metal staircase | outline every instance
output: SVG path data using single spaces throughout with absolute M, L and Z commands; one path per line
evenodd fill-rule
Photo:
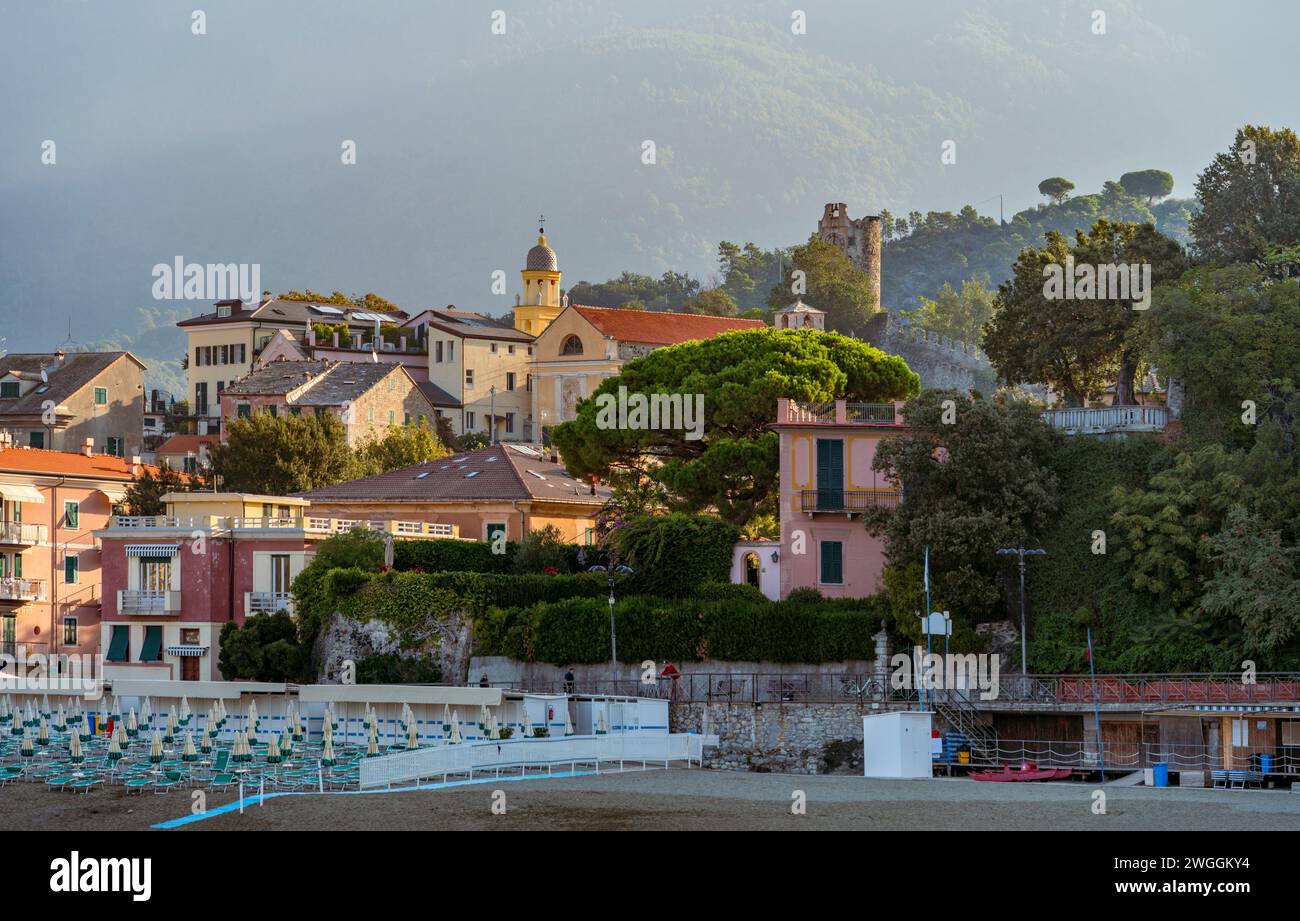
M 951 729 L 964 735 L 969 742 L 972 752 L 972 761 L 988 764 L 997 764 L 999 760 L 996 732 L 989 717 L 975 707 L 962 691 L 939 691 L 934 693 L 931 705 L 938 717 L 948 724 Z

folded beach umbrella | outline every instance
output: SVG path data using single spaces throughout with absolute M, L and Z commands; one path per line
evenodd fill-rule
M 0 697 L 0 723 L 8 723 L 12 718 L 9 696 L 7 694 Z
M 407 732 L 406 748 L 409 750 L 419 749 L 417 726 L 413 719 L 408 723 Z
M 247 712 L 247 720 L 246 724 L 252 734 L 249 739 L 255 740 L 259 722 L 258 717 L 258 713 L 255 701 L 250 701 Z
M 458 711 L 453 711 L 451 725 L 450 738 L 449 740 L 450 744 L 459 744 L 463 741 L 459 727 L 460 723 L 459 718 Z
M 192 762 L 198 760 L 200 754 L 196 751 L 191 734 L 187 730 L 183 732 L 182 760 L 186 762 Z
M 50 744 L 49 729 L 46 717 L 42 715 L 39 721 L 39 727 L 37 739 L 37 743 L 42 746 L 47 746 Z
M 170 744 L 175 738 L 177 730 L 176 722 L 177 718 L 174 708 L 169 715 L 164 729 L 163 740 Z
M 337 762 L 331 737 L 326 736 L 322 751 L 321 763 L 325 766 L 330 767 L 334 766 Z
M 43 696 L 42 701 L 41 714 L 46 717 L 51 716 L 51 709 L 48 694 Z
M 489 713 L 488 722 L 488 737 L 493 740 L 498 740 L 501 738 L 498 724 L 494 713 Z
M 56 714 L 53 728 L 59 732 L 64 732 L 67 728 L 67 721 L 64 706 L 61 702 Z
M 79 721 L 79 727 L 78 736 L 80 741 L 87 742 L 92 738 L 94 731 L 94 715 L 90 713 L 85 713 Z
M 286 732 L 281 736 L 279 746 L 285 758 L 292 757 L 294 750 L 294 740 L 291 733 Z
M 107 756 L 110 761 L 118 761 L 124 756 L 119 743 L 117 734 L 114 734 L 109 741 L 107 751 Z
M 366 757 L 374 757 L 380 755 L 378 746 L 377 735 L 373 727 L 369 733 Z
M 126 723 L 126 731 L 128 735 L 132 737 L 138 733 L 139 726 L 134 708 L 130 708 Z
M 187 697 L 183 696 L 180 711 L 180 720 L 181 724 L 188 724 L 192 716 L 192 712 Z
M 271 764 L 279 764 L 283 759 L 279 745 L 273 733 L 268 744 L 266 757 L 266 761 Z
M 602 710 L 598 715 L 597 725 L 595 731 L 596 735 L 606 734 L 607 730 L 605 720 L 605 716 Z
M 161 763 L 164 759 L 163 741 L 159 730 L 154 729 L 150 750 L 149 759 L 150 763 L 156 764 Z
M 566 702 L 565 711 L 565 716 L 564 733 L 565 737 L 574 735 L 574 732 L 568 708 Z
M 451 717 L 449 705 L 445 703 L 442 721 L 442 728 L 444 736 L 449 736 L 451 731 Z
M 84 761 L 80 738 L 77 733 L 72 733 L 69 738 L 69 745 L 70 761 L 73 763 L 80 763 Z
M 31 735 L 30 727 L 24 727 L 22 739 L 20 745 L 20 753 L 23 758 L 32 758 L 34 754 L 34 742 Z

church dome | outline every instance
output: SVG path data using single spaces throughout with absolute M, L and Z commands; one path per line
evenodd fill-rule
M 538 243 L 528 251 L 526 260 L 525 271 L 548 271 L 552 272 L 559 271 L 555 252 L 548 246 L 544 233 L 539 229 Z

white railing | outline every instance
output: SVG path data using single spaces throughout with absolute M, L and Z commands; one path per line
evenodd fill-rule
M 456 538 L 458 534 L 456 525 L 415 521 L 376 521 L 322 517 L 292 516 L 265 517 L 171 516 L 113 516 L 109 528 L 149 529 L 260 530 L 301 530 L 309 533 L 326 534 L 342 533 L 358 528 L 387 531 L 401 537 Z
M 292 595 L 286 592 L 247 592 L 245 596 L 245 614 L 274 613 L 283 610 L 292 612 Z
M 9 521 L 0 523 L 0 543 L 9 544 L 20 544 L 24 545 L 44 542 L 47 538 L 47 526 Z
M 891 402 L 882 404 L 846 402 L 842 401 L 811 403 L 787 401 L 785 419 L 778 420 L 788 423 L 801 424 L 895 425 L 901 423 L 899 407 Z
M 180 610 L 180 592 L 164 590 L 118 590 L 118 612 L 123 615 L 158 615 L 177 614 Z
M 0 580 L 0 600 L 13 601 L 42 601 L 46 600 L 45 584 L 43 580 L 34 580 L 9 577 Z
M 514 768 L 573 766 L 599 767 L 602 762 L 667 763 L 674 761 L 700 761 L 704 744 L 716 744 L 716 737 L 679 733 L 632 732 L 601 735 L 469 742 L 455 745 L 446 744 L 362 760 L 360 774 L 360 788 L 365 789 L 477 772 Z
M 1047 410 L 1042 413 L 1042 419 L 1050 426 L 1067 434 L 1102 434 L 1116 432 L 1162 432 L 1169 422 L 1169 409 L 1162 406 L 1114 406 L 1097 408 L 1074 408 Z

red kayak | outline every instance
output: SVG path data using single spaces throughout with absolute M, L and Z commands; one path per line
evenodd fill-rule
M 987 771 L 981 772 L 973 772 L 967 775 L 971 779 L 978 781 L 1009 782 L 1046 781 L 1068 779 L 1072 773 L 1071 769 L 1061 769 L 1039 768 L 1037 764 L 1032 762 L 1025 762 L 1016 770 L 1012 770 L 1011 765 L 1005 765 L 1000 772 Z

